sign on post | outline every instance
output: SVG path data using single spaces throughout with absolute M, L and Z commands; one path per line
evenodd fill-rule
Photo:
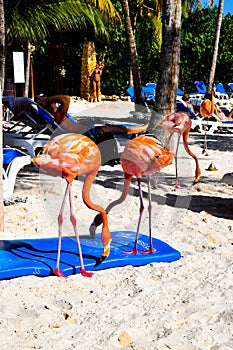
M 25 83 L 25 77 L 24 60 L 24 53 L 22 52 L 13 52 L 13 58 L 14 76 L 14 82 L 17 83 Z

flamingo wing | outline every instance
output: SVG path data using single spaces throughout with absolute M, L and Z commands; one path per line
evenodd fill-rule
M 169 164 L 173 157 L 173 154 L 169 152 L 160 146 L 156 143 L 155 139 L 147 136 L 142 135 L 130 141 L 127 145 L 121 157 L 121 164 L 123 169 L 126 173 L 139 178 L 144 175 L 149 175 L 160 170 L 163 167 Z
M 49 174 L 55 176 L 61 176 L 67 179 L 68 182 L 72 182 L 75 177 L 82 174 L 87 174 L 101 165 L 101 157 L 99 149 L 94 142 L 84 135 L 74 134 L 64 134 L 56 137 L 46 144 L 43 149 L 43 153 L 32 160 L 36 165 Z

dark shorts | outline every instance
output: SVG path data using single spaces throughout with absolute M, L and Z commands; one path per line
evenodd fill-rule
M 84 132 L 84 135 L 88 136 L 91 139 L 96 142 L 97 141 L 99 140 L 97 139 L 102 139 L 103 133 L 102 129 L 100 128 L 102 127 L 95 126 Z

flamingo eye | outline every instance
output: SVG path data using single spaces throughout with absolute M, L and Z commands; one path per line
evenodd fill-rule
M 150 159 L 152 165 L 153 164 L 155 163 L 155 159 L 157 159 L 161 156 L 157 155 L 159 156 L 153 156 L 155 157 Z

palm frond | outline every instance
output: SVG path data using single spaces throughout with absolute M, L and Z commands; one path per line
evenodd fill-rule
M 51 30 L 62 31 L 67 31 L 77 29 L 83 29 L 84 30 L 91 27 L 98 36 L 108 38 L 108 34 L 105 25 L 107 16 L 100 11 L 100 9 L 94 7 L 93 5 L 82 0 L 71 0 L 61 1 L 55 4 L 54 2 L 45 5 L 44 1 L 30 2 L 25 0 L 20 1 L 20 6 L 15 2 L 12 6 L 12 13 L 8 12 L 6 24 L 8 39 L 15 39 L 19 41 L 36 43 L 40 40 L 47 38 Z
M 105 14 L 110 18 L 118 20 L 121 18 L 118 12 L 111 1 L 109 0 L 89 0 L 87 1 L 95 7 L 98 8 L 101 12 Z

